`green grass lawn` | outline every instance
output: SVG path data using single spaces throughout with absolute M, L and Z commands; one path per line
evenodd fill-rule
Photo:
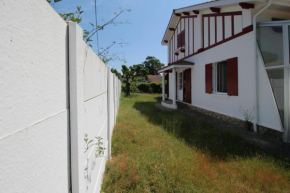
M 162 111 L 153 104 L 160 99 L 160 95 L 138 94 L 133 94 L 130 98 L 122 97 L 116 126 L 113 133 L 112 152 L 112 160 L 107 163 L 102 189 L 103 192 L 156 192 L 160 193 L 171 192 L 280 192 L 290 192 L 290 173 L 289 162 L 277 157 L 274 152 L 268 152 L 261 147 L 249 143 L 233 133 L 228 132 L 218 131 L 206 123 L 204 123 L 192 116 L 183 114 L 176 111 Z

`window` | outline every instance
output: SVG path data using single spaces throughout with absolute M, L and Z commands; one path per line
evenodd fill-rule
M 209 94 L 214 93 L 212 92 L 221 93 L 226 93 L 230 96 L 238 96 L 238 59 L 236 56 L 235 58 L 231 58 L 225 61 L 219 62 L 213 64 L 209 64 L 205 65 L 205 92 Z
M 219 62 L 214 65 L 214 79 L 213 79 L 215 84 L 214 85 L 214 91 L 216 92 L 223 93 L 227 93 L 227 61 L 222 61 L 224 62 Z
M 184 30 L 178 34 L 177 41 L 177 47 L 179 48 L 184 46 L 185 44 L 185 30 Z
M 183 88 L 183 72 L 180 72 L 179 75 L 179 90 L 182 90 Z
M 259 27 L 257 30 L 257 37 L 260 48 L 264 62 L 265 62 L 266 67 L 279 66 L 283 66 L 284 64 L 284 54 L 283 39 L 283 35 L 282 30 L 283 30 L 282 26 L 276 26 L 274 27 Z
M 280 68 L 276 69 L 271 69 L 267 70 L 267 71 L 270 81 L 273 91 L 277 105 L 282 122 L 283 125 L 284 123 L 284 70 L 283 68 Z

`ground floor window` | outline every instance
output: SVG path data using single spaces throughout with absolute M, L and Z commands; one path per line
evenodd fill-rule
M 227 61 L 224 61 L 216 63 L 215 62 L 214 69 L 213 79 L 214 83 L 214 91 L 216 92 L 223 93 L 227 93 Z
M 206 64 L 205 67 L 205 89 L 206 93 L 210 94 L 213 93 L 219 93 L 226 94 L 230 96 L 238 96 L 238 59 L 236 56 L 235 58 L 231 58 L 224 61 L 214 63 Z

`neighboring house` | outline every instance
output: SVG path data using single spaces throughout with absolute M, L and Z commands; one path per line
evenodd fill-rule
M 151 83 L 152 82 L 157 83 L 162 82 L 162 76 L 158 75 L 147 75 L 147 82 Z
M 158 70 L 169 83 L 168 97 L 173 102 L 165 101 L 165 81 L 163 81 L 163 105 L 170 108 L 177 108 L 176 100 L 198 107 L 243 120 L 246 119 L 241 111 L 254 110 L 252 114 L 255 132 L 258 125 L 283 132 L 285 141 L 290 141 L 289 122 L 289 67 L 290 1 L 286 0 L 218 0 L 173 10 L 172 15 L 161 44 L 168 46 L 168 66 Z
M 149 83 L 154 82 L 158 83 L 156 82 L 162 82 L 162 76 L 158 75 L 147 75 L 147 79 L 146 77 L 139 77 L 137 81 L 138 82 L 147 82 Z

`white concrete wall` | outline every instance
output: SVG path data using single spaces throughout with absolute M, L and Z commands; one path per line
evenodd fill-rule
M 71 114 L 76 118 L 71 120 L 72 138 L 77 139 L 72 141 L 72 146 L 77 146 L 81 149 L 78 151 L 72 149 L 72 154 L 77 159 L 82 158 L 77 162 L 72 164 L 72 168 L 78 168 L 72 171 L 72 180 L 73 188 L 79 192 L 87 192 L 89 193 L 100 192 L 102 179 L 106 163 L 106 159 L 109 155 L 110 149 L 109 145 L 116 117 L 116 103 L 119 99 L 116 90 L 120 88 L 119 80 L 110 72 L 110 68 L 107 67 L 93 51 L 82 39 L 82 30 L 76 23 L 69 23 L 70 45 L 70 69 L 76 68 L 79 69 L 70 79 L 76 86 L 76 93 L 82 96 L 70 101 L 71 105 Z M 87 152 L 83 152 L 86 148 L 86 144 L 83 140 L 86 133 L 89 140 L 93 140 L 94 144 L 98 142 L 97 137 L 101 137 L 103 143 L 102 147 L 106 148 L 103 156 L 99 157 L 95 157 L 95 151 L 98 146 L 92 146 Z M 75 119 L 79 120 L 79 118 L 84 120 L 79 123 L 73 123 Z M 71 95 L 75 96 L 75 92 L 71 90 Z M 79 186 L 74 187 L 75 183 L 79 183 Z M 76 130 L 79 132 L 72 132 Z M 86 177 L 84 179 L 84 173 Z
M 53 192 L 58 193 L 69 192 L 70 180 L 69 141 L 68 66 L 67 55 L 67 40 L 68 36 L 66 24 L 46 1 L 30 0 L 24 2 L 14 1 L 0 1 L 0 8 L 1 15 L 0 24 L 0 120 L 0 191 L 7 193 L 45 192 L 49 193 Z
M 111 95 L 109 95 L 110 104 L 111 104 L 109 108 L 110 108 L 110 112 L 109 110 L 110 116 L 110 131 L 112 136 L 112 134 L 115 121 L 114 119 L 115 111 L 115 104 L 114 95 L 113 97 L 114 89 L 114 84 L 115 78 L 113 74 L 111 73 L 110 72 L 109 79 L 110 77 L 109 86 L 109 90 L 110 88 L 109 92 L 112 93 Z
M 115 109 L 113 113 L 107 107 L 107 95 L 114 89 L 118 90 L 117 96 L 112 95 L 112 99 L 118 104 L 120 93 L 120 81 L 115 79 L 116 87 L 107 84 L 108 75 L 108 68 L 82 40 L 82 29 L 75 24 L 68 26 L 45 0 L 28 0 L 21 3 L 12 1 L 0 2 L 0 10 L 2 14 L 0 22 L 0 122 L 0 192 L 11 193 L 34 193 L 38 192 L 57 193 L 71 192 L 71 187 L 74 192 L 99 192 L 106 159 L 105 157 L 94 159 L 93 147 L 88 154 L 84 153 L 85 147 L 84 136 L 86 132 L 91 140 L 96 136 L 101 136 L 107 153 L 109 148 L 107 146 L 109 137 L 107 121 L 115 118 L 117 105 L 112 105 Z M 84 177 L 87 158 L 89 165 L 91 179 L 89 184 Z
M 103 147 L 108 148 L 108 136 L 107 131 L 108 127 L 107 98 L 107 72 L 108 68 L 88 46 L 83 41 L 83 54 L 85 54 L 84 73 L 85 86 L 84 95 L 85 93 L 84 102 L 84 107 L 83 111 L 84 115 L 84 133 L 88 134 L 89 138 L 97 142 L 97 139 L 94 138 L 98 136 L 102 137 Z M 102 173 L 104 172 L 106 159 L 105 157 L 95 158 L 95 154 L 96 146 L 89 149 L 88 154 L 84 154 L 84 165 L 88 164 L 88 168 L 90 175 L 91 180 L 85 180 L 84 189 L 87 193 L 100 192 L 100 188 L 102 179 Z M 83 147 L 85 148 L 85 142 Z M 83 38 L 78 38 L 81 40 Z

